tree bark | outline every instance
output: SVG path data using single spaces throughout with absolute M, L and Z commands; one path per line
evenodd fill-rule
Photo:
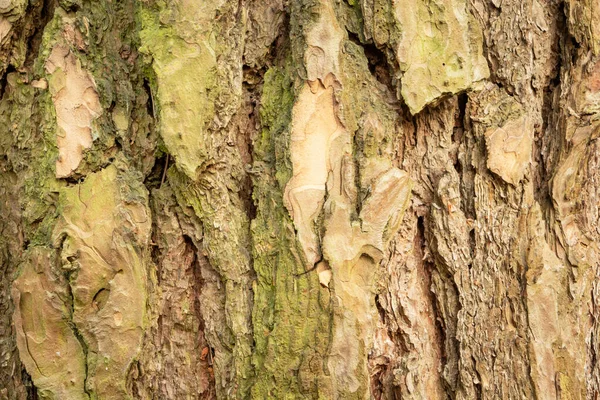
M 0 3 L 0 399 L 414 399 L 600 399 L 599 207 L 600 175 L 600 8 L 591 0 L 307 0 L 173 1 L 6 0 Z

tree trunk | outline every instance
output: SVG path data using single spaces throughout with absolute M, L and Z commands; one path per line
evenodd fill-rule
M 127 0 L 0 0 L 0 399 L 418 399 L 600 399 L 600 297 L 599 262 L 600 224 L 600 9 L 593 0 L 266 0 L 217 1 Z

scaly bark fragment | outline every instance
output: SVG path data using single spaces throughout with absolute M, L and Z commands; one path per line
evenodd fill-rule
M 12 0 L 0 3 L 1 132 L 0 137 L 0 261 L 4 278 L 0 290 L 0 399 L 36 397 L 20 357 L 34 376 L 38 397 L 82 397 L 97 396 L 98 349 L 113 350 L 94 329 L 115 323 L 99 317 L 116 294 L 88 271 L 63 277 L 61 254 L 70 262 L 89 261 L 90 238 L 80 239 L 72 225 L 61 250 L 56 236 L 69 225 L 64 219 L 86 211 L 73 197 L 76 212 L 67 211 L 59 199 L 116 166 L 126 178 L 122 186 L 150 187 L 155 265 L 125 263 L 147 272 L 144 279 L 122 283 L 128 290 L 145 281 L 145 334 L 126 339 L 142 343 L 138 361 L 128 353 L 111 369 L 120 398 L 192 398 L 212 395 L 210 361 L 214 355 L 215 393 L 220 398 L 398 398 L 402 399 L 595 398 L 599 391 L 598 197 L 598 8 L 590 1 L 531 0 L 339 1 L 156 2 L 59 0 L 33 1 Z M 59 97 L 67 93 L 57 78 L 72 66 L 69 80 L 93 91 L 82 129 L 86 147 L 61 179 L 56 179 L 59 125 L 66 121 Z M 23 268 L 15 287 L 19 353 L 11 329 L 10 286 L 18 264 Z M 146 255 L 145 235 L 116 235 L 115 242 Z M 88 277 L 97 289 L 92 302 L 103 309 L 90 313 L 80 284 Z M 57 331 L 65 335 L 69 359 L 57 358 L 50 345 Z M 48 366 L 73 366 L 68 378 Z M 53 328 L 48 338 L 36 323 L 45 321 Z M 78 90 L 69 106 L 84 105 Z M 140 202 L 120 206 L 127 215 Z M 48 73 L 51 59 L 64 66 Z M 34 358 L 48 378 L 37 376 Z M 25 339 L 31 340 L 31 355 L 22 347 Z M 34 310 L 46 311 L 32 325 Z M 79 365 L 89 367 L 82 381 Z M 42 297 L 46 287 L 57 296 Z M 70 244 L 83 251 L 72 255 Z
M 46 70 L 50 76 L 49 86 L 52 94 L 57 116 L 57 142 L 59 154 L 56 164 L 56 178 L 64 178 L 70 176 L 78 167 L 83 158 L 83 150 L 88 149 L 92 146 L 92 121 L 103 112 L 94 83 L 87 71 L 82 70 L 81 64 L 71 52 L 70 47 L 56 44 L 46 62 Z M 72 26 L 66 24 L 66 28 L 73 30 Z
M 228 140 L 228 124 L 236 110 L 241 94 L 241 57 L 243 49 L 237 37 L 245 32 L 243 22 L 238 16 L 246 14 L 240 4 L 227 4 L 214 1 L 206 4 L 186 3 L 165 5 L 144 4 L 139 11 L 144 29 L 140 32 L 144 51 L 152 56 L 152 65 L 157 77 L 157 98 L 162 136 L 169 152 L 175 157 L 177 171 L 172 170 L 169 176 L 180 204 L 192 207 L 203 226 L 206 252 L 211 263 L 221 276 L 225 286 L 226 296 L 225 312 L 227 326 L 221 328 L 232 332 L 222 338 L 209 337 L 210 344 L 218 351 L 215 366 L 218 396 L 222 398 L 245 397 L 250 385 L 250 360 L 252 339 L 250 282 L 249 221 L 238 194 L 244 174 L 237 151 Z M 219 23 L 213 23 L 218 15 L 223 16 Z
M 487 62 L 483 56 L 481 30 L 464 1 L 436 1 L 427 3 L 420 1 L 392 2 L 392 10 L 396 25 L 394 34 L 399 36 L 398 43 L 393 45 L 396 57 L 402 73 L 401 80 L 401 94 L 412 113 L 417 113 L 426 105 L 447 93 L 454 94 L 469 88 L 475 83 L 489 77 Z
M 139 351 L 146 323 L 146 267 L 151 218 L 147 203 L 147 191 L 132 176 L 119 172 L 115 166 L 110 166 L 100 172 L 89 175 L 84 183 L 62 190 L 60 198 L 61 216 L 53 232 L 54 245 L 61 250 L 57 267 L 68 276 L 68 282 L 59 282 L 68 287 L 60 289 L 72 308 L 68 314 L 51 304 L 46 307 L 58 309 L 42 318 L 44 329 L 37 324 L 39 317 L 35 312 L 34 289 L 52 284 L 52 262 L 42 262 L 49 257 L 36 257 L 42 264 L 30 267 L 16 280 L 14 298 L 22 298 L 15 321 L 19 329 L 19 348 L 21 353 L 31 355 L 26 365 L 38 387 L 48 391 L 47 398 L 88 398 L 91 394 L 106 399 L 127 399 L 126 377 L 131 363 Z M 64 376 L 70 369 L 74 376 L 69 378 L 69 392 L 62 388 Z M 34 276 L 28 271 L 32 268 L 41 272 Z M 51 343 L 56 343 L 58 348 L 54 353 Z M 30 341 L 38 342 L 38 347 L 31 346 Z
M 84 349 L 70 323 L 72 319 L 72 303 L 66 278 L 52 270 L 56 259 L 56 251 L 48 248 L 35 247 L 30 249 L 20 275 L 13 285 L 12 297 L 15 303 L 14 323 L 17 330 L 17 341 L 23 363 L 30 372 L 41 397 L 49 399 L 89 399 L 85 389 L 85 384 L 87 371 Z
M 393 52 L 398 68 L 396 72 L 398 96 L 403 98 L 413 115 L 418 113 L 427 105 L 447 94 L 455 94 L 471 88 L 489 76 L 489 69 L 483 54 L 481 28 L 469 10 L 467 2 L 460 0 L 438 0 L 430 2 L 416 1 L 398 1 L 362 0 L 361 4 L 365 22 L 365 34 L 367 39 L 373 39 L 379 47 L 387 46 Z
M 360 149 L 370 153 L 358 172 L 353 159 L 353 132 L 364 123 L 372 130 L 364 135 L 389 135 L 379 118 L 387 118 L 387 106 L 378 93 L 371 95 L 352 90 L 359 87 L 357 73 L 373 87 L 377 87 L 364 64 L 365 58 L 348 42 L 339 22 L 332 1 L 319 1 L 295 6 L 292 15 L 293 26 L 304 36 L 292 45 L 292 56 L 303 61 L 306 80 L 297 81 L 298 93 L 291 115 L 289 145 L 289 158 L 291 162 L 291 176 L 286 176 L 283 199 L 296 228 L 305 273 L 318 275 L 320 283 L 331 291 L 333 311 L 330 346 L 324 359 L 329 375 L 317 393 L 327 393 L 334 398 L 362 398 L 368 395 L 369 389 L 366 355 L 371 348 L 375 322 L 374 286 L 377 276 L 377 268 L 382 259 L 389 240 L 396 231 L 410 196 L 410 179 L 400 169 L 393 167 L 388 153 L 383 155 L 377 144 Z M 352 101 L 360 95 L 375 103 L 363 113 L 351 108 Z M 308 21 L 301 6 L 310 8 L 315 17 Z M 361 173 L 358 188 L 355 175 Z M 380 109 L 385 115 L 377 116 Z
M 157 267 L 157 277 L 153 279 L 148 301 L 151 305 L 149 312 L 150 322 L 139 358 L 139 365 L 135 372 L 134 388 L 139 398 L 150 399 L 176 398 L 181 399 L 201 398 L 206 399 L 214 398 L 214 378 L 212 367 L 214 356 L 204 336 L 215 335 L 225 324 L 219 325 L 224 309 L 214 309 L 214 304 L 221 304 L 224 290 L 218 290 L 218 275 L 213 270 L 212 275 L 217 277 L 216 286 L 208 274 L 208 262 L 194 243 L 201 243 L 202 230 L 194 226 L 188 227 L 185 223 L 185 216 L 177 205 L 172 189 L 165 183 L 162 187 L 151 192 L 151 207 L 155 228 L 151 239 L 156 245 L 155 252 Z M 203 307 L 207 303 L 211 308 Z

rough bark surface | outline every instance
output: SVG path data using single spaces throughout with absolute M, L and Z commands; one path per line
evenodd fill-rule
M 591 399 L 600 399 L 600 273 L 599 269 L 600 219 L 600 7 L 592 0 L 179 0 L 0 0 L 0 400 L 71 399 Z

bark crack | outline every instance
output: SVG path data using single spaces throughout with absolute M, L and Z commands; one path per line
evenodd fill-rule
M 34 25 L 32 34 L 27 43 L 27 53 L 24 65 L 27 68 L 32 68 L 35 61 L 37 60 L 39 52 L 39 48 L 41 44 L 44 31 L 46 26 L 53 18 L 56 6 L 56 0 L 43 0 L 42 7 L 37 9 L 38 10 L 37 15 L 32 17 L 35 22 Z M 34 8 L 39 6 L 30 6 L 30 7 L 26 14 L 30 15 Z
M 88 359 L 88 346 L 86 342 L 73 319 L 74 313 L 74 296 L 71 285 L 71 277 L 74 271 L 65 271 L 64 275 L 67 283 L 66 287 L 67 291 L 67 302 L 69 314 L 69 318 L 67 322 L 73 333 L 80 345 L 84 356 L 84 371 L 83 388 L 84 392 L 88 398 L 92 398 L 92 394 L 89 390 L 88 385 L 89 370 Z

